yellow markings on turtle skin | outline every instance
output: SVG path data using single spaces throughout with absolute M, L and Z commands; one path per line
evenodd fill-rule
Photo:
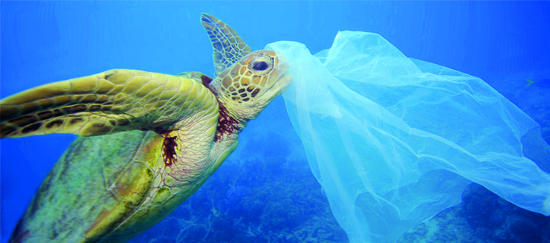
M 98 98 L 99 97 L 95 94 L 90 94 L 92 95 L 88 95 L 82 96 L 80 100 L 79 99 L 79 103 L 90 103 L 95 102 Z
M 166 90 L 160 94 L 158 98 L 158 100 L 163 101 L 171 101 L 177 94 L 177 90 Z
M 121 92 L 127 94 L 134 94 L 142 87 L 151 80 L 151 77 L 149 76 L 133 76 L 128 82 L 128 83 L 124 85 L 124 87 Z
M 211 110 L 216 110 L 214 111 L 217 116 L 218 112 L 218 106 L 216 104 L 218 103 L 217 99 L 207 99 L 208 103 L 209 102 L 207 107 L 210 107 Z
M 155 80 L 151 80 L 145 84 L 136 91 L 134 95 L 137 98 L 141 98 L 145 96 L 155 90 L 159 89 L 162 86 Z
M 244 74 L 247 70 L 247 67 L 243 65 L 243 67 L 242 65 L 239 69 L 239 73 L 240 75 Z
M 165 91 L 178 91 L 180 87 L 183 83 L 184 77 L 174 76 L 169 76 L 169 78 L 166 83 L 165 86 Z
M 240 70 L 240 72 L 245 74 L 234 77 L 228 74 L 224 77 L 222 79 L 223 88 L 224 92 L 227 92 L 231 99 L 235 101 L 240 103 L 248 101 L 252 98 L 256 97 L 259 94 L 260 90 L 259 86 L 265 85 L 268 79 L 268 76 L 262 76 L 252 75 L 245 62 L 240 68 L 233 66 L 234 70 Z
M 207 124 L 207 125 L 212 126 L 206 131 L 206 135 L 209 136 L 215 135 L 217 130 L 217 126 L 213 126 L 217 124 L 217 118 L 216 120 L 212 119 L 212 122 Z
M 1 101 L 6 104 L 22 104 L 32 102 L 36 100 L 63 95 L 70 91 L 71 85 L 69 81 L 64 81 L 66 82 L 55 83 L 55 85 L 44 85 L 33 88 L 22 92 L 18 94 L 7 97 Z
M 185 111 L 192 103 L 193 99 L 192 97 L 195 97 L 196 90 L 195 93 L 193 90 L 197 84 L 194 82 L 181 82 L 180 86 L 176 89 L 178 93 L 177 97 L 173 102 L 175 106 L 180 107 L 180 109 Z M 179 77 L 177 78 L 181 78 L 183 77 Z
M 132 70 L 132 72 L 133 72 L 135 76 L 147 76 L 152 77 L 157 74 L 161 76 L 165 76 L 166 74 L 159 73 L 155 73 L 141 70 Z
M 112 90 L 116 85 L 115 84 L 104 79 L 98 79 L 99 85 L 98 83 L 98 87 L 95 91 L 96 94 L 105 94 Z
M 170 76 L 165 85 L 162 92 L 159 97 L 159 100 L 171 100 L 178 94 L 180 94 L 179 89 L 183 82 L 184 82 L 181 77 L 174 76 Z
M 180 96 L 173 101 L 173 102 L 175 106 L 182 107 L 183 104 L 187 101 L 187 97 L 185 96 Z
M 158 97 L 163 91 L 163 89 L 161 88 L 156 88 L 148 93 L 147 95 L 142 98 L 142 100 L 146 100 L 148 102 L 152 102 L 156 101 Z
M 190 107 L 197 101 L 197 97 L 200 95 L 199 92 L 199 88 L 197 84 L 196 84 L 191 87 L 190 88 L 185 100 L 183 104 L 181 104 L 181 108 L 184 110 L 186 110 Z
M 102 104 L 108 101 L 109 99 L 110 98 L 106 95 L 99 95 L 98 100 L 96 102 L 100 104 Z
M 237 140 L 230 146 L 221 153 L 214 163 L 210 173 L 214 173 L 234 150 L 237 148 L 238 144 L 238 140 Z
M 120 94 L 120 92 L 124 87 L 123 85 L 117 84 L 119 85 L 115 85 L 110 91 L 105 94 L 109 95 Z
M 72 97 L 70 96 L 57 96 L 59 97 L 54 97 L 53 99 L 56 105 L 63 105 L 71 102 L 72 101 Z
M 106 79 L 116 85 L 125 85 L 127 81 L 131 79 L 134 75 L 134 74 L 133 70 L 117 69 L 113 70 L 110 70 L 104 73 Z
M 158 108 L 162 107 L 167 104 L 167 101 L 157 101 L 156 103 L 155 101 L 154 107 Z
M 77 82 L 72 82 L 78 80 L 76 79 L 74 80 L 69 80 L 70 83 L 71 81 L 71 85 L 70 94 L 74 95 L 77 94 L 88 94 L 95 91 L 97 88 L 98 84 L 97 80 L 96 82 L 93 82 L 91 79 L 90 82 L 78 82 L 78 84 L 75 83 Z M 89 78 L 92 79 L 92 77 Z
M 179 88 L 178 91 L 181 94 L 186 94 L 190 92 L 196 85 L 196 82 L 180 82 Z M 177 79 L 181 80 L 184 78 L 175 76 Z M 176 82 L 176 80 L 172 81 L 175 82 Z
M 180 78 L 174 75 L 167 75 L 162 73 L 158 73 L 146 72 L 148 77 L 149 76 L 150 76 L 152 80 L 158 80 L 158 81 L 163 83 L 167 83 L 169 78 L 173 77 Z
M 259 83 L 260 85 L 261 78 L 258 76 L 253 76 L 253 83 L 258 85 Z
M 241 80 L 241 84 L 244 86 L 248 86 L 250 83 L 250 78 L 246 77 L 242 77 Z
M 37 104 L 33 103 L 28 103 L 21 106 L 21 107 L 24 113 L 28 113 L 38 110 L 38 108 L 39 108 Z
M 202 107 L 203 109 L 212 108 L 213 104 L 218 102 L 217 101 L 216 99 L 209 99 L 208 97 L 212 94 L 210 90 L 206 89 L 202 89 L 204 90 L 201 90 L 199 97 L 200 100 L 203 101 Z
M 44 100 L 39 100 L 35 102 L 43 109 L 49 108 L 51 106 L 55 104 L 53 100 L 51 99 L 42 99 Z

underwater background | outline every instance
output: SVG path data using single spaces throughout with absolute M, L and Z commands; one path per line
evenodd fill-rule
M 330 47 L 339 30 L 358 30 L 380 34 L 407 56 L 445 66 L 483 79 L 541 125 L 543 138 L 550 143 L 550 2 L 447 2 L 385 1 L 381 2 L 281 1 L 204 1 L 198 2 L 184 1 L 140 2 L 122 1 L 52 1 L 42 2 L 20 1 L 1 1 L 1 10 L 0 90 L 2 98 L 38 85 L 92 74 L 115 68 L 126 68 L 174 74 L 186 71 L 200 71 L 213 77 L 212 50 L 209 39 L 200 23 L 200 13 L 209 13 L 233 27 L 253 50 L 262 49 L 266 44 L 282 40 L 303 42 L 313 53 Z M 288 118 L 282 97 L 278 97 L 255 121 L 251 121 L 240 137 L 239 147 L 201 189 L 162 222 L 136 238 L 131 242 L 347 242 L 347 237 L 334 218 L 322 189 L 311 173 L 302 145 Z M 416 227 L 401 237 L 400 242 L 550 242 L 550 218 L 514 206 L 480 186 L 473 184 L 463 193 L 463 203 L 442 212 L 429 221 Z M 5 242 L 46 174 L 76 136 L 72 135 L 50 135 L 25 138 L 0 140 L 1 180 L 1 242 Z

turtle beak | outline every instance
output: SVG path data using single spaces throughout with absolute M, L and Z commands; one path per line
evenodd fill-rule
M 291 83 L 292 79 L 292 75 L 288 74 L 282 74 L 278 79 L 277 85 L 278 87 L 281 91 L 282 92 L 287 89 L 285 88 Z
M 270 85 L 269 92 L 274 92 L 273 96 L 271 100 L 282 93 L 290 83 L 292 79 L 292 75 L 286 74 L 288 70 L 288 65 L 285 63 L 279 61 L 276 71 L 277 72 L 275 77 L 272 81 L 272 85 Z
M 277 88 L 281 90 L 281 92 L 285 90 L 287 86 L 291 83 L 292 79 L 292 76 L 289 74 L 287 74 L 289 67 L 287 63 L 282 61 L 279 58 L 279 62 L 277 70 Z

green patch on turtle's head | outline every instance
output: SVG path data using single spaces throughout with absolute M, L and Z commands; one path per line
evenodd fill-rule
M 281 63 L 275 52 L 266 50 L 259 50 L 251 53 L 245 56 L 239 61 L 235 63 L 224 71 L 209 85 L 216 90 L 218 100 L 228 111 L 231 116 L 237 120 L 243 122 L 256 118 L 267 105 L 282 92 L 282 91 L 290 82 L 290 76 L 285 74 L 288 68 L 286 64 Z

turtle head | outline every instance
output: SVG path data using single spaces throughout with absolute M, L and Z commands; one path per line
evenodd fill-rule
M 237 33 L 233 28 L 211 15 L 203 14 L 200 20 L 211 41 L 213 49 L 213 59 L 217 77 L 213 80 L 203 79 L 203 84 L 211 89 L 218 99 L 220 111 L 218 126 L 218 134 L 231 133 L 243 128 L 249 120 L 256 118 L 261 112 L 290 82 L 291 78 L 285 74 L 288 68 L 273 51 L 263 50 L 252 52 L 250 48 Z
M 251 53 L 245 56 L 224 71 L 210 83 L 210 87 L 214 89 L 220 104 L 220 109 L 226 109 L 229 115 L 240 123 L 245 123 L 252 119 L 255 119 L 268 104 L 280 94 L 285 87 L 289 84 L 291 79 L 289 75 L 284 75 L 288 68 L 286 64 L 282 63 L 274 51 L 260 50 Z

